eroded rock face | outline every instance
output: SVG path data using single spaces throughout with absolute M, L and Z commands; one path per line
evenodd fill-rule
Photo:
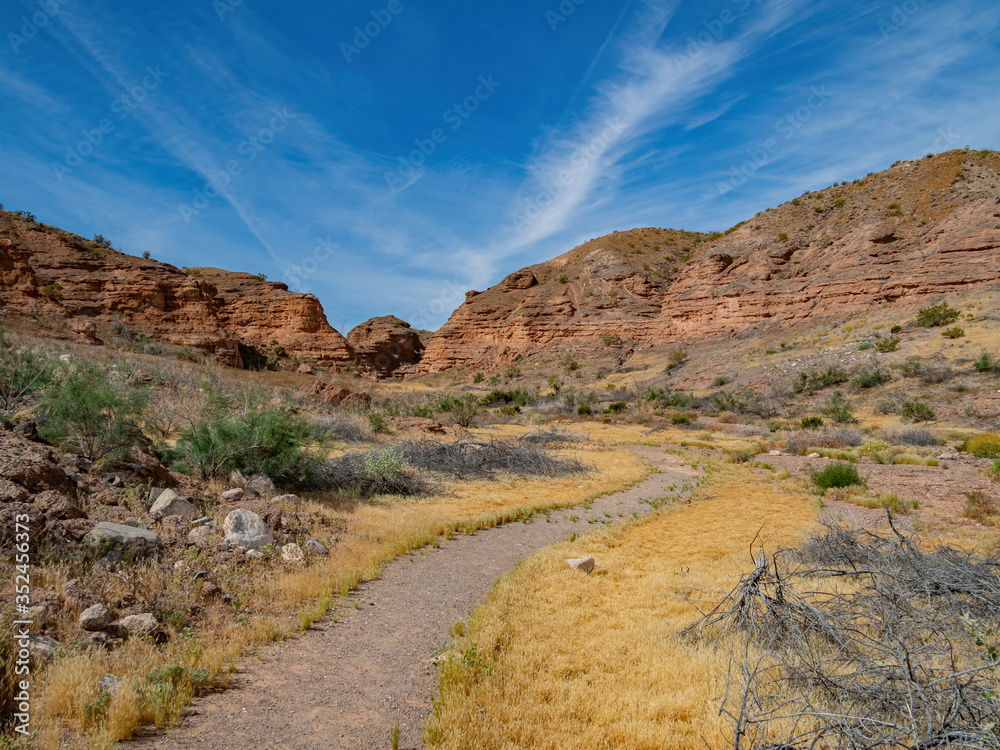
M 418 332 L 412 329 L 409 324 L 393 316 L 386 316 L 371 319 L 351 330 L 348 335 L 347 339 L 355 354 L 360 365 L 382 376 L 391 376 L 402 368 L 419 364 L 425 348 Z
M 947 293 L 1000 282 L 1000 196 L 994 185 L 1000 182 L 1000 154 L 959 150 L 912 162 L 902 162 L 856 183 L 828 188 L 762 213 L 719 237 L 648 228 L 618 233 L 592 241 L 546 263 L 514 273 L 486 292 L 472 293 L 430 341 L 419 368 L 428 373 L 469 366 L 490 370 L 538 352 L 573 348 L 607 352 L 608 345 L 682 342 L 710 336 L 730 335 L 756 327 L 780 327 L 811 319 L 859 312 L 885 303 L 914 307 Z
M 109 331 L 114 313 L 153 340 L 207 351 L 223 364 L 235 367 L 260 365 L 277 341 L 287 354 L 307 357 L 326 365 L 340 365 L 354 358 L 346 339 L 329 325 L 319 300 L 313 295 L 291 293 L 284 284 L 267 281 L 256 276 L 210 268 L 182 270 L 158 261 L 131 256 L 90 242 L 77 236 L 0 211 L 0 308 L 22 315 L 64 320 L 68 329 L 87 341 L 98 344 L 100 335 Z

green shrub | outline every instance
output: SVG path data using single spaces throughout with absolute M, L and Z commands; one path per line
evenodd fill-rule
M 873 459 L 879 457 L 892 447 L 887 441 L 876 440 L 867 442 L 859 449 L 859 455 Z
M 473 378 L 473 383 L 477 384 L 481 383 L 485 381 L 485 377 L 484 373 L 480 372 L 476 372 Z
M 971 491 L 966 493 L 967 501 L 962 515 L 972 520 L 981 522 L 986 520 L 990 517 L 1000 514 L 995 501 L 990 496 L 983 492 L 979 491 Z
M 1000 358 L 991 355 L 983 351 L 980 357 L 974 362 L 974 366 L 977 371 L 981 373 L 987 373 L 1000 374 Z
M 57 302 L 63 300 L 62 286 L 58 282 L 54 282 L 44 286 L 41 291 L 42 296 L 46 301 L 53 302 Z
M 863 487 L 868 483 L 859 474 L 856 466 L 850 463 L 835 462 L 830 464 L 823 469 L 811 473 L 812 482 L 818 488 L 824 491 L 834 488 L 840 488 L 858 485 Z
M 190 427 L 182 431 L 173 454 L 179 469 L 194 473 L 204 478 L 222 476 L 235 469 L 247 474 L 263 474 L 274 480 L 276 484 L 293 487 L 309 486 L 316 478 L 321 462 L 317 430 L 303 417 L 284 408 L 267 405 L 260 394 L 249 394 L 247 403 L 240 409 L 234 408 L 229 397 L 215 395 L 204 416 Z
M 26 398 L 41 390 L 50 382 L 52 375 L 52 362 L 47 358 L 18 346 L 6 338 L 4 329 L 0 326 L 0 411 L 16 411 Z
M 625 412 L 628 408 L 627 403 L 622 401 L 611 403 L 604 411 L 604 413 L 609 414 L 621 414 Z
M 514 403 L 523 406 L 528 406 L 532 399 L 526 390 L 520 389 L 513 391 L 507 391 L 495 390 L 480 399 L 480 405 L 485 406 L 501 405 Z
M 954 327 L 946 330 L 942 332 L 943 336 L 950 339 L 956 339 L 961 338 L 965 336 L 965 330 L 959 327 Z
M 672 425 L 676 426 L 691 425 L 691 420 L 689 417 L 682 415 L 674 415 L 671 420 Z
M 842 392 L 838 390 L 833 393 L 829 400 L 827 407 L 820 410 L 825 414 L 831 417 L 835 422 L 842 423 L 848 423 L 853 421 L 853 406 L 849 399 L 845 398 Z
M 569 279 L 568 275 L 564 274 L 561 274 L 559 278 L 559 283 L 564 284 L 568 283 Z
M 714 380 L 713 385 L 716 387 L 721 387 L 726 385 L 728 381 L 726 377 L 720 376 Z
M 805 430 L 818 429 L 822 427 L 824 422 L 823 418 L 818 416 L 803 417 L 800 422 L 801 428 Z
M 878 340 L 875 345 L 877 350 L 881 353 L 887 353 L 895 351 L 901 341 L 900 337 L 894 335 L 890 338 Z
M 851 382 L 852 387 L 859 390 L 872 388 L 890 381 L 891 379 L 889 372 L 881 368 L 877 362 L 873 362 L 870 366 L 861 369 L 856 376 Z
M 902 331 L 904 326 L 896 324 L 898 325 L 893 325 L 890 330 L 891 335 L 892 334 L 896 334 Z
M 41 406 L 47 421 L 39 432 L 44 439 L 66 450 L 75 452 L 94 462 L 104 461 L 113 462 L 124 459 L 135 445 L 142 439 L 141 422 L 150 395 L 148 389 L 135 386 L 119 373 L 93 363 L 82 363 L 61 373 L 57 383 L 44 395 Z
M 837 366 L 831 366 L 825 372 L 815 371 L 800 371 L 797 375 L 793 387 L 796 393 L 807 392 L 810 396 L 822 389 L 846 382 L 850 379 L 849 373 Z
M 996 434 L 983 434 L 970 439 L 965 444 L 962 449 L 973 455 L 982 458 L 1000 459 L 1000 435 Z
M 902 402 L 900 406 L 900 416 L 903 422 L 926 422 L 934 420 L 936 416 L 935 412 L 926 403 L 914 400 Z
M 685 363 L 689 356 L 687 351 L 683 349 L 675 349 L 670 352 L 668 356 L 668 370 L 671 370 Z
M 521 410 L 520 406 L 516 405 L 509 405 L 507 406 L 503 406 L 499 408 L 497 413 L 502 416 L 509 417 L 513 417 L 519 414 Z
M 462 399 L 454 399 L 448 410 L 451 414 L 456 424 L 466 428 L 471 427 L 475 419 L 479 414 L 480 411 L 475 397 L 470 395 Z
M 959 318 L 961 315 L 960 311 L 950 307 L 945 301 L 936 305 L 922 309 L 917 313 L 916 324 L 921 327 L 938 327 L 950 324 Z
M 994 481 L 1000 481 L 1000 460 L 996 460 L 987 472 L 990 479 Z
M 858 351 L 867 351 L 875 348 L 876 344 L 873 342 L 861 342 L 858 347 Z
M 592 415 L 593 411 L 591 406 L 589 403 L 585 403 L 578 406 L 577 412 L 579 416 L 588 416 Z

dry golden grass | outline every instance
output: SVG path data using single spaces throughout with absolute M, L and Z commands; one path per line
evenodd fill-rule
M 723 746 L 723 729 L 718 714 L 729 654 L 725 644 L 695 645 L 674 636 L 698 617 L 697 606 L 707 607 L 730 590 L 747 564 L 747 549 L 760 528 L 769 546 L 791 543 L 816 520 L 808 496 L 757 483 L 745 468 L 724 469 L 700 490 L 701 499 L 660 513 L 646 521 L 607 530 L 541 551 L 499 581 L 488 601 L 474 613 L 440 674 L 441 695 L 425 734 L 432 748 L 475 748 L 479 750 L 604 748 L 655 749 Z M 597 569 L 589 576 L 568 570 L 564 559 L 588 556 L 596 557 Z
M 590 475 L 546 480 L 510 480 L 450 483 L 442 495 L 417 499 L 390 498 L 367 502 L 312 498 L 299 510 L 328 518 L 337 517 L 339 541 L 327 557 L 316 559 L 306 568 L 261 562 L 246 564 L 238 570 L 214 571 L 225 589 L 243 594 L 238 607 L 210 606 L 192 638 L 172 628 L 171 643 L 161 648 L 142 641 L 131 641 L 115 652 L 81 652 L 56 661 L 42 676 L 38 715 L 42 718 L 37 746 L 43 748 L 71 747 L 101 748 L 131 736 L 140 724 L 170 725 L 190 699 L 193 689 L 187 676 L 164 695 L 151 695 L 150 671 L 176 665 L 186 669 L 205 668 L 216 686 L 224 686 L 238 659 L 256 646 L 303 632 L 337 605 L 339 599 L 363 581 L 377 576 L 383 564 L 399 555 L 457 533 L 466 533 L 525 518 L 540 510 L 579 504 L 595 496 L 627 487 L 647 474 L 646 466 L 635 456 L 593 445 L 559 452 L 579 459 L 594 468 Z M 165 570 L 150 565 L 144 585 L 190 592 L 190 569 Z M 125 679 L 125 689 L 116 692 L 98 720 L 86 716 L 85 704 L 99 700 L 98 680 L 109 672 Z M 55 584 L 66 574 L 56 567 L 44 573 Z M 207 566 L 204 560 L 191 559 L 193 569 Z M 524 431 L 509 426 L 498 432 L 512 434 Z

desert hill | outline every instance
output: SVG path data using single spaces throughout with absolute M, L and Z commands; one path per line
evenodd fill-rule
M 486 292 L 470 292 L 465 302 L 431 340 L 420 367 L 426 373 L 466 367 L 492 368 L 558 345 L 598 349 L 612 341 L 625 351 L 654 343 L 684 341 L 793 324 L 807 320 L 855 313 L 884 303 L 915 304 L 928 297 L 1000 281 L 1000 153 L 957 150 L 915 161 L 899 162 L 887 170 L 856 181 L 809 193 L 714 236 L 655 229 L 620 232 L 589 242 L 553 260 L 514 273 Z
M 303 357 L 326 365 L 339 365 L 355 358 L 345 338 L 328 324 L 319 300 L 314 295 L 290 293 L 286 286 L 254 275 L 211 268 L 180 269 L 152 259 L 136 257 L 36 221 L 0 211 L 0 313 L 30 319 L 47 328 L 65 326 L 94 341 L 114 326 L 134 328 L 135 333 L 160 342 L 206 351 L 221 363 L 235 367 L 254 366 L 269 356 L 276 340 L 286 355 Z

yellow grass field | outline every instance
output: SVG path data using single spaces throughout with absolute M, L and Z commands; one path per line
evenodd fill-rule
M 724 727 L 718 715 L 729 654 L 725 643 L 693 645 L 676 634 L 727 593 L 751 564 L 749 548 L 759 529 L 766 548 L 793 543 L 817 518 L 809 497 L 759 482 L 747 469 L 726 466 L 701 488 L 697 500 L 665 509 L 649 519 L 609 529 L 542 550 L 499 581 L 488 601 L 458 630 L 456 648 L 440 671 L 441 694 L 425 733 L 431 747 L 453 750 L 561 750 L 607 748 L 638 750 L 722 747 Z M 597 566 L 591 575 L 569 570 L 564 559 L 594 556 Z

